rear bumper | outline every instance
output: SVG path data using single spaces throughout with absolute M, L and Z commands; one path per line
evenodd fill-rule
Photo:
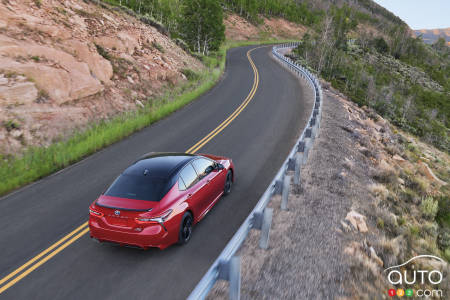
M 135 229 L 126 227 L 122 228 L 115 226 L 113 227 L 102 224 L 102 221 L 97 218 L 90 217 L 89 222 L 90 234 L 91 238 L 94 238 L 101 242 L 113 242 L 121 245 L 136 246 L 145 249 L 152 247 L 163 249 L 174 243 L 171 239 L 169 232 L 165 231 L 163 227 L 158 224 L 154 224 L 145 227 L 141 227 L 143 231 L 135 231 Z

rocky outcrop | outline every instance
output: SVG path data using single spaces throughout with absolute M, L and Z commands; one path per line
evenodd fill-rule
M 16 78 L 9 78 L 4 76 L 6 75 L 2 74 L 0 76 L 0 97 L 4 102 L 4 104 L 8 105 L 25 104 L 34 102 L 38 96 L 38 91 L 34 83 L 29 81 L 23 76 L 19 76 Z
M 181 71 L 185 69 L 199 70 L 203 68 L 202 64 L 179 47 L 168 37 L 153 27 L 119 10 L 108 9 L 91 1 L 71 0 L 58 1 L 54 0 L 8 0 L 0 3 L 0 154 L 17 152 L 30 145 L 47 145 L 59 138 L 71 134 L 74 128 L 82 128 L 92 121 L 108 118 L 118 113 L 142 107 L 150 97 L 157 97 L 166 87 L 187 80 Z M 17 123 L 20 129 L 7 130 L 7 124 Z
M 275 18 L 277 17 L 270 18 L 262 17 L 262 22 L 257 25 L 248 21 L 244 18 L 235 14 L 227 14 L 224 19 L 224 23 L 226 27 L 225 34 L 227 39 L 232 40 L 257 40 L 262 38 L 269 39 L 267 38 L 278 39 L 299 39 L 307 31 L 306 27 L 286 20 L 282 18 Z
M 353 211 L 348 212 L 348 213 L 345 219 L 346 220 L 350 222 L 354 228 L 363 233 L 369 232 L 365 221 L 365 216 L 362 215 L 357 212 L 352 210 Z

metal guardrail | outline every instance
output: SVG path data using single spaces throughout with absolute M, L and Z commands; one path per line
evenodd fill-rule
M 281 209 L 287 209 L 288 203 L 288 198 L 292 176 L 285 174 L 294 170 L 293 183 L 300 186 L 300 171 L 301 167 L 306 161 L 314 140 L 314 138 L 318 136 L 319 132 L 322 108 L 322 90 L 318 79 L 310 72 L 306 69 L 280 53 L 280 50 L 287 50 L 295 48 L 299 43 L 289 43 L 279 45 L 273 46 L 272 51 L 273 56 L 285 67 L 296 75 L 302 78 L 310 85 L 314 92 L 314 106 L 307 124 L 295 145 L 281 167 L 269 186 L 259 200 L 255 207 L 228 243 L 222 252 L 209 269 L 188 297 L 188 300 L 204 299 L 217 281 L 220 279 L 229 281 L 229 289 L 230 299 L 235 300 L 240 299 L 240 258 L 235 255 L 240 248 L 251 229 L 257 229 L 261 230 L 260 242 L 259 243 L 260 248 L 267 249 L 269 241 L 269 235 L 272 218 L 272 209 L 266 207 L 270 201 L 273 195 L 282 194 Z

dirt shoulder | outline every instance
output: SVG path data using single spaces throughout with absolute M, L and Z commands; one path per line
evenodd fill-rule
M 423 207 L 424 200 L 434 194 L 435 203 L 439 203 L 438 197 L 448 195 L 443 176 L 449 165 L 448 155 L 418 142 L 413 138 L 398 132 L 386 121 L 372 112 L 358 107 L 334 91 L 325 90 L 320 134 L 301 174 L 302 188 L 299 193 L 290 195 L 288 211 L 280 211 L 280 197 L 275 197 L 269 205 L 274 211 L 269 250 L 258 249 L 259 231 L 252 230 L 238 254 L 241 258 L 242 282 L 241 295 L 243 299 L 336 299 L 351 298 L 378 299 L 387 298 L 387 290 L 394 287 L 387 282 L 383 269 L 401 263 L 417 254 L 431 254 L 444 257 L 446 247 L 446 228 L 440 224 L 435 211 L 433 218 L 427 217 Z M 405 270 L 409 272 L 416 267 L 436 268 L 448 275 L 448 263 L 421 261 Z M 228 299 L 228 283 L 218 282 L 210 294 L 210 298 Z M 428 169 L 436 178 L 432 177 L 423 166 L 425 158 L 413 158 L 408 148 L 417 147 L 429 156 Z M 412 190 L 406 178 L 422 182 L 424 191 Z M 417 193 L 416 203 L 410 204 L 405 198 L 404 193 Z M 448 277 L 438 287 L 448 294 Z M 434 233 L 427 232 L 427 228 L 434 228 Z

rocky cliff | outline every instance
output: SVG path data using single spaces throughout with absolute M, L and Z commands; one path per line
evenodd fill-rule
M 5 0 L 0 3 L 0 124 L 0 153 L 12 153 L 30 145 L 47 145 L 53 141 L 73 132 L 74 128 L 81 128 L 93 120 L 103 119 L 120 112 L 132 110 L 159 94 L 166 88 L 186 79 L 181 70 L 186 69 L 199 70 L 203 68 L 201 63 L 178 47 L 170 38 L 160 32 L 155 28 L 145 24 L 121 10 L 97 5 L 88 1 L 72 0 L 61 1 L 51 0 Z

